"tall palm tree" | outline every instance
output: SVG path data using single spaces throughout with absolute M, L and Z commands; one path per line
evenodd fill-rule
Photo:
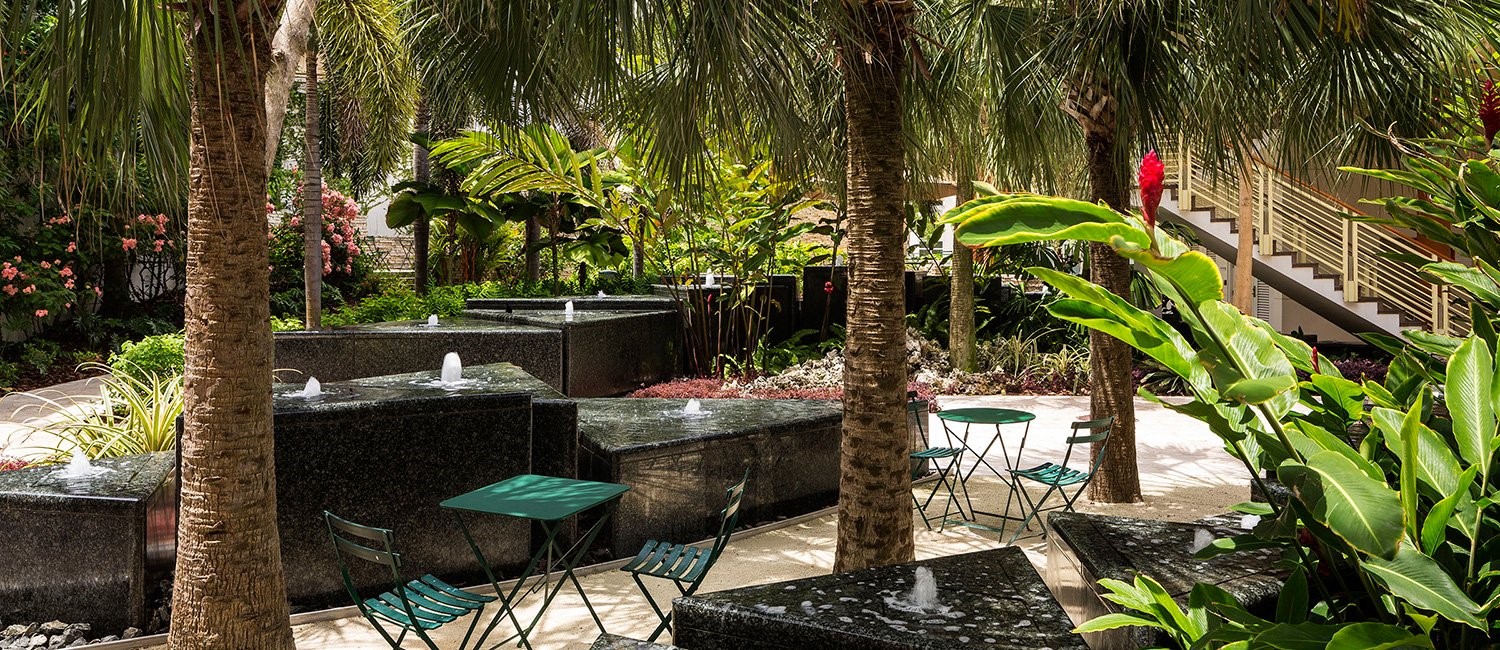
M 1495 6 L 1483 1 L 1407 0 L 1374 4 L 1347 0 L 1260 0 L 1237 3 L 1207 3 L 1190 0 L 1076 0 L 1055 2 L 1021 1 L 988 4 L 983 19 L 997 47 L 1030 48 L 1020 67 L 997 59 L 1026 91 L 1008 97 L 1030 107 L 1038 100 L 1060 106 L 1083 132 L 1090 198 L 1122 211 L 1129 208 L 1130 164 L 1143 150 L 1181 136 L 1202 152 L 1237 162 L 1251 149 L 1252 139 L 1271 133 L 1278 135 L 1280 159 L 1308 167 L 1330 158 L 1368 155 L 1378 150 L 1379 140 L 1364 133 L 1365 125 L 1423 125 L 1440 118 L 1441 105 L 1430 98 L 1451 93 L 1469 55 L 1478 50 L 1493 22 Z M 1091 397 L 1093 417 L 1114 416 L 1115 423 L 1101 472 L 1090 488 L 1093 499 L 1115 502 L 1139 500 L 1140 490 L 1135 461 L 1135 426 L 1130 348 L 1109 336 L 1091 332 Z M 1128 296 L 1130 268 L 1106 246 L 1093 245 L 1090 262 L 1094 283 Z
M 189 134 L 188 158 L 166 159 L 162 173 L 187 179 L 188 247 L 186 319 L 185 423 L 180 448 L 181 507 L 170 645 L 174 648 L 293 648 L 276 521 L 271 413 L 272 342 L 269 324 L 269 282 L 265 211 L 266 172 L 261 155 L 266 141 L 263 94 L 271 34 L 281 4 L 275 0 L 197 0 L 171 5 L 155 2 L 58 3 L 57 24 L 47 49 L 47 87 L 36 102 L 68 136 L 97 142 L 138 136 L 140 125 L 120 117 L 139 114 L 128 109 L 174 75 L 185 80 L 191 96 L 190 119 L 150 125 L 146 149 L 171 141 L 173 129 Z M 6 42 L 15 37 L 13 27 L 31 23 L 30 3 L 7 3 L 0 11 Z M 186 101 L 182 96 L 157 95 L 163 102 Z
M 465 77 L 493 119 L 521 123 L 521 117 L 565 114 L 581 96 L 623 118 L 610 125 L 620 130 L 644 129 L 653 145 L 647 161 L 679 180 L 702 172 L 709 142 L 731 148 L 743 142 L 765 143 L 784 167 L 817 168 L 846 179 L 851 279 L 836 569 L 843 570 L 908 561 L 913 557 L 909 486 L 908 442 L 904 433 L 905 368 L 887 361 L 904 355 L 903 279 L 907 152 L 905 125 L 907 88 L 913 83 L 912 62 L 921 58 L 913 43 L 920 4 L 912 0 L 825 0 L 746 3 L 728 0 L 688 3 L 649 1 L 613 3 L 522 0 L 501 11 L 480 0 L 417 0 L 413 6 L 421 41 L 441 55 L 423 55 L 447 62 L 450 72 Z

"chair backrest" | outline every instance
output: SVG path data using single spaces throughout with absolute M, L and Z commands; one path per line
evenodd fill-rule
M 365 606 L 352 577 L 348 558 L 353 558 L 389 568 L 395 588 L 403 603 L 407 602 L 402 586 L 400 573 L 401 557 L 394 547 L 394 536 L 392 530 L 361 525 L 347 520 L 325 510 L 324 516 L 335 550 L 341 574 L 346 590 L 355 604 L 364 612 Z M 410 620 L 417 620 L 408 602 L 406 608 Z
M 1062 464 L 1066 468 L 1071 457 L 1075 445 L 1084 444 L 1101 443 L 1090 464 L 1088 472 L 1093 475 L 1103 458 L 1112 426 L 1113 416 L 1094 420 L 1073 422 L 1070 426 L 1075 434 L 1066 439 L 1068 445 Z M 1094 433 L 1082 435 L 1076 433 L 1081 430 L 1089 430 Z
M 716 561 L 719 555 L 726 546 L 736 526 L 739 510 L 751 470 L 747 468 L 746 472 L 740 481 L 726 489 L 726 506 L 721 512 L 721 521 L 719 530 L 711 550 L 709 565 Z
M 917 425 L 922 442 L 923 449 L 929 446 L 928 436 L 926 430 L 926 414 L 924 408 L 919 414 L 919 410 L 923 406 L 916 391 L 908 391 L 908 397 L 907 410 L 909 417 L 913 414 L 917 415 L 914 419 Z

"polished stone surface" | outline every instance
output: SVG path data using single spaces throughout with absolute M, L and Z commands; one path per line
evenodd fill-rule
M 603 541 L 617 556 L 634 555 L 648 538 L 685 543 L 708 538 L 718 531 L 719 512 L 724 506 L 724 491 L 751 470 L 740 516 L 743 523 L 807 513 L 833 504 L 837 498 L 839 437 L 842 413 L 838 403 L 810 400 L 702 399 L 703 416 L 683 416 L 686 399 L 587 399 L 579 401 L 580 471 L 583 478 L 627 484 L 634 489 L 624 497 Z
M 93 465 L 108 471 L 82 480 L 59 477 L 60 465 L 0 472 L 0 621 L 89 621 L 96 630 L 120 631 L 129 626 L 144 627 L 149 621 L 151 600 L 156 597 L 157 583 L 170 568 L 175 548 L 176 497 L 175 456 L 170 452 L 96 460 Z
M 1276 567 L 1277 551 L 1266 549 L 1224 555 L 1208 560 L 1193 559 L 1195 545 L 1213 538 L 1229 537 L 1249 532 L 1239 527 L 1239 516 L 1215 518 L 1191 524 L 1077 513 L 1056 512 L 1049 515 L 1048 564 L 1047 582 L 1070 616 L 1079 623 L 1119 609 L 1100 598 L 1099 579 L 1114 579 L 1129 582 L 1139 573 L 1156 579 L 1173 597 L 1185 602 L 1194 585 L 1200 582 L 1217 585 L 1237 597 L 1251 612 L 1270 613 L 1286 574 Z M 1098 648 L 1133 648 L 1157 642 L 1155 633 L 1144 628 L 1131 628 L 1089 635 L 1091 646 Z M 1201 537 L 1200 530 L 1211 537 Z
M 493 320 L 456 317 L 441 320 L 438 327 L 425 327 L 425 321 L 406 321 L 360 325 L 314 332 L 279 332 L 275 334 L 275 366 L 281 380 L 296 383 L 311 375 L 325 382 L 438 369 L 446 352 L 457 352 L 466 364 L 473 365 L 501 362 L 513 363 L 559 391 L 564 387 L 562 333 L 553 328 L 501 323 Z
M 472 310 L 511 311 L 542 310 L 562 310 L 567 302 L 573 302 L 576 310 L 592 310 L 596 309 L 653 311 L 658 310 L 676 310 L 675 302 L 669 297 L 650 295 L 608 295 L 602 297 L 594 296 L 543 298 L 468 299 L 465 307 Z
M 359 523 L 394 529 L 405 572 L 414 577 L 429 572 L 462 583 L 478 583 L 483 576 L 451 513 L 437 506 L 442 500 L 531 470 L 532 397 L 525 394 L 454 394 L 413 386 L 324 385 L 334 391 L 322 400 L 277 396 L 275 422 L 278 514 L 289 599 L 299 606 L 348 605 L 323 518 L 324 509 Z M 527 560 L 532 541 L 527 523 L 496 517 L 464 517 L 492 565 L 515 568 Z M 387 585 L 391 577 L 373 565 L 358 563 L 362 570 L 355 576 L 362 586 Z
M 678 650 L 677 646 L 660 644 L 637 640 L 606 633 L 599 636 L 590 647 L 590 650 Z
M 1028 650 L 1085 649 L 1083 639 L 1070 632 L 1072 625 L 1020 548 L 1008 547 L 893 566 L 734 589 L 674 600 L 674 643 L 687 650 L 842 648 L 862 650 L 976 648 Z M 937 606 L 922 611 L 909 603 L 916 567 L 927 567 L 934 574 L 937 590 Z
M 498 310 L 470 309 L 464 314 L 483 320 L 529 327 L 551 328 L 561 332 L 562 381 L 555 386 L 571 397 L 598 397 L 617 396 L 648 385 L 671 379 L 680 368 L 678 313 L 675 309 L 649 311 L 625 309 L 584 309 L 575 305 L 576 310 L 570 321 L 561 310 Z

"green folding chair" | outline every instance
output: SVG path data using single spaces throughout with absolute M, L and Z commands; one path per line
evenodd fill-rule
M 683 596 L 691 596 L 698 588 L 727 545 L 736 524 L 738 512 L 749 476 L 748 469 L 742 480 L 726 489 L 727 506 L 721 511 L 719 531 L 712 545 L 706 548 L 649 540 L 637 555 L 620 570 L 629 572 L 661 622 L 647 641 L 654 641 L 671 625 L 672 611 L 663 611 L 651 595 L 641 577 L 646 576 L 671 580 Z
M 394 548 L 392 530 L 370 527 L 351 522 L 325 511 L 325 518 L 334 547 L 345 587 L 361 614 L 370 622 L 393 649 L 399 648 L 407 632 L 415 633 L 431 650 L 439 650 L 427 632 L 473 613 L 473 619 L 459 649 L 466 647 L 487 604 L 497 599 L 493 596 L 478 594 L 450 585 L 431 574 L 403 583 L 401 576 L 401 556 Z M 362 599 L 351 575 L 348 556 L 390 568 L 394 587 L 374 597 Z M 401 633 L 393 639 L 382 622 L 399 627 Z
M 1061 465 L 1049 462 L 1027 469 L 1009 470 L 1017 491 L 1023 496 L 1028 512 L 1009 542 L 1014 543 L 1029 526 L 1032 519 L 1039 519 L 1041 512 L 1060 509 L 1071 512 L 1076 501 L 1094 477 L 1103 458 L 1107 445 L 1113 418 L 1107 418 L 1072 423 L 1071 428 L 1075 434 L 1067 439 L 1067 447 Z M 1096 443 L 1100 443 L 1097 453 L 1093 457 L 1087 472 L 1081 471 L 1068 467 L 1075 445 Z M 1033 500 L 1022 484 L 1021 478 L 1048 486 L 1040 499 Z M 1061 505 L 1047 507 L 1046 502 L 1055 493 L 1061 495 L 1064 501 Z M 1079 430 L 1089 430 L 1094 432 L 1087 435 L 1076 435 Z M 1039 535 L 1046 536 L 1046 527 L 1043 523 Z M 1069 495 L 1068 489 L 1077 486 Z
M 941 530 L 945 529 L 949 512 L 956 506 L 961 517 L 966 517 L 956 495 L 956 489 L 962 489 L 968 497 L 966 485 L 962 481 L 958 471 L 958 464 L 964 450 L 960 447 L 930 447 L 924 418 L 918 417 L 916 421 L 924 449 L 915 451 L 910 454 L 911 459 L 928 461 L 937 468 L 938 476 L 925 500 L 919 500 L 914 490 L 912 496 L 915 508 L 923 519 L 927 530 L 931 530 L 930 522 L 933 517 L 928 516 L 926 510 L 940 490 L 946 491 L 947 499 L 943 515 L 939 517 Z M 914 413 L 919 405 L 914 391 L 908 393 L 908 413 Z M 940 466 L 939 461 L 948 460 L 946 466 Z

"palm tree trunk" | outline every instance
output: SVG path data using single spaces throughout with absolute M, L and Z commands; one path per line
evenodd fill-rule
M 267 122 L 265 157 L 265 171 L 269 174 L 275 162 L 288 104 L 295 81 L 296 70 L 306 55 L 309 37 L 313 24 L 316 0 L 288 0 L 282 13 L 280 24 L 273 38 L 272 47 L 272 63 L 265 82 L 265 98 Z
M 525 242 L 524 272 L 526 282 L 533 284 L 539 282 L 540 272 L 540 252 L 538 245 L 540 238 L 540 225 L 538 217 L 534 215 L 526 219 L 524 236 Z
M 180 505 L 174 597 L 169 643 L 172 650 L 250 648 L 288 650 L 293 648 L 277 524 L 271 400 L 272 340 L 269 324 L 269 260 L 265 221 L 266 171 L 260 154 L 266 145 L 264 79 L 270 59 L 266 17 L 276 15 L 279 2 L 267 1 L 246 16 L 222 9 L 224 4 L 199 0 L 187 4 L 195 29 L 191 38 L 192 94 L 186 316 L 185 423 L 180 446 Z
M 303 192 L 304 280 L 305 302 L 304 329 L 314 331 L 321 328 L 321 295 L 323 263 L 322 204 L 322 185 L 320 147 L 320 118 L 317 39 L 314 27 L 313 34 L 309 36 L 309 48 L 306 66 L 305 95 L 305 159 L 302 164 L 304 185 Z
M 1116 503 L 1141 501 L 1136 455 L 1132 351 L 1130 346 L 1108 335 L 1090 330 L 1090 386 L 1092 418 L 1115 417 L 1100 469 L 1090 486 L 1090 497 L 1096 501 Z M 1100 201 L 1121 212 L 1128 210 L 1127 188 L 1112 133 L 1091 130 L 1086 132 L 1091 200 Z M 1091 280 L 1116 295 L 1129 298 L 1131 273 L 1128 261 L 1118 255 L 1106 244 L 1090 244 Z
M 429 283 L 430 218 L 424 211 L 413 224 L 413 256 L 415 292 L 421 295 L 426 293 Z M 417 182 L 431 183 L 429 151 L 421 145 L 415 145 L 413 156 L 414 177 Z M 431 114 L 424 89 L 424 95 L 419 99 L 415 117 L 415 132 L 425 135 L 429 133 Z
M 977 368 L 977 346 L 975 326 L 975 307 L 973 261 L 973 250 L 955 240 L 950 261 L 950 298 L 949 343 L 950 358 L 954 369 L 973 373 Z M 961 205 L 973 198 L 973 187 L 972 174 L 967 170 L 961 170 L 957 179 L 957 203 Z
M 867 0 L 858 4 L 844 3 L 852 15 L 849 35 L 840 45 L 846 101 L 849 266 L 848 329 L 845 367 L 837 543 L 834 570 L 840 572 L 912 561 L 914 552 L 910 489 L 909 440 L 905 423 L 905 393 L 908 381 L 905 363 L 891 363 L 905 356 L 905 332 L 903 307 L 905 166 L 902 115 L 902 78 L 905 60 L 904 41 L 913 3 Z

